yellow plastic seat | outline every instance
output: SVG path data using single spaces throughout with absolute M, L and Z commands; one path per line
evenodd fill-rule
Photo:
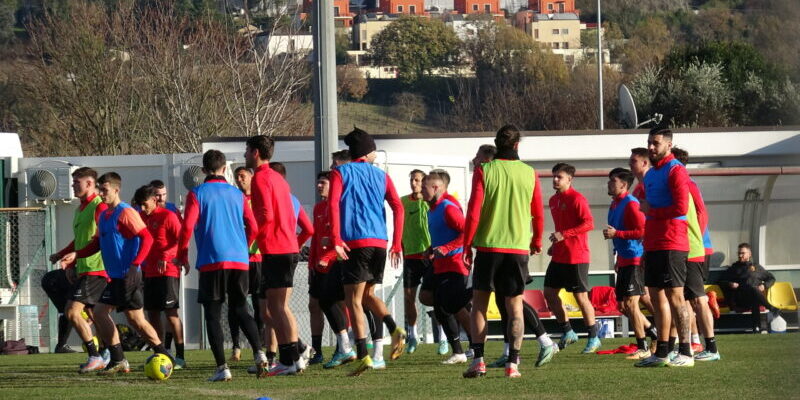
M 487 310 L 487 320 L 501 320 L 501 315 L 496 305 L 495 294 L 493 291 L 490 296 L 489 302 Z
M 798 310 L 798 302 L 791 284 L 790 282 L 775 282 L 775 284 L 768 290 L 767 297 L 770 304 L 783 310 L 796 311 Z
M 708 284 L 703 286 L 706 293 L 713 292 L 716 294 L 718 304 L 720 305 L 720 314 L 725 314 L 731 311 L 725 300 L 724 292 L 722 291 L 721 287 L 715 284 Z
M 577 302 L 577 301 L 572 293 L 562 289 L 559 292 L 559 297 L 567 311 L 568 318 L 582 318 L 582 313 Z

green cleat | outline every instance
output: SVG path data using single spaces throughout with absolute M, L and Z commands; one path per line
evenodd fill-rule
M 411 354 L 415 352 L 418 344 L 418 340 L 414 337 L 408 337 L 406 345 L 406 353 Z
M 535 364 L 536 367 L 540 367 L 545 364 L 551 361 L 556 353 L 560 352 L 559 351 L 558 345 L 555 343 L 549 346 L 541 346 L 539 354 L 537 360 Z
M 663 358 L 658 357 L 654 355 L 648 358 L 641 360 L 634 364 L 635 367 L 639 367 L 643 368 L 648 367 L 666 367 L 669 359 Z
M 508 362 L 508 357 L 505 355 L 501 355 L 498 359 L 491 363 L 486 366 L 488 368 L 505 368 L 506 363 Z
M 440 355 L 445 355 L 451 350 L 447 341 L 441 341 L 438 343 L 437 354 Z
M 333 356 L 330 361 L 324 364 L 323 368 L 327 369 L 331 369 L 350 362 L 356 360 L 356 355 L 355 351 L 351 350 L 350 352 L 346 353 L 341 353 L 337 351 Z
M 694 360 L 697 361 L 717 361 L 721 359 L 719 352 L 711 352 L 704 350 L 694 356 Z
M 568 345 L 575 343 L 578 339 L 578 335 L 572 330 L 570 330 L 562 335 L 561 339 L 559 341 L 558 345 L 561 350 L 565 349 Z
M 589 338 L 589 339 L 586 346 L 582 352 L 584 354 L 590 354 L 594 353 L 599 349 L 601 345 L 601 341 L 596 337 L 592 337 L 594 338 Z

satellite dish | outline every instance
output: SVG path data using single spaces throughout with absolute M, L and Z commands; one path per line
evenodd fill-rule
M 619 116 L 619 121 L 623 128 L 630 129 L 638 128 L 638 118 L 636 109 L 633 98 L 628 88 L 623 84 L 619 86 L 618 94 Z

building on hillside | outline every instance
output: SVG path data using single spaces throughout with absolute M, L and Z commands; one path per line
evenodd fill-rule
M 549 46 L 552 50 L 565 49 L 580 49 L 580 33 L 582 26 L 577 14 L 573 13 L 539 14 L 531 10 L 527 10 L 516 13 L 514 20 L 514 25 L 519 29 L 523 30 L 528 34 L 536 41 Z
M 311 33 L 297 34 L 261 34 L 256 37 L 256 46 L 263 51 L 266 51 L 270 57 L 288 54 L 289 55 L 302 55 L 310 53 L 313 49 L 313 41 Z
M 373 38 L 391 23 L 399 19 L 398 14 L 386 14 L 368 13 L 357 15 L 354 19 L 354 24 L 352 30 L 352 50 L 368 52 Z
M 424 0 L 381 0 L 379 8 L 380 11 L 386 14 L 396 14 L 419 15 L 425 15 Z
M 575 4 L 575 0 L 528 0 L 528 9 L 536 13 L 541 14 L 569 13 L 580 14 L 580 10 L 576 9 Z
M 502 15 L 500 8 L 500 4 L 499 0 L 454 0 L 453 3 L 455 11 L 460 14 L 483 14 Z
M 463 41 L 472 38 L 474 38 L 478 30 L 484 24 L 490 24 L 495 23 L 493 19 L 483 19 L 469 18 L 468 15 L 462 14 L 445 14 L 443 18 L 445 24 L 453 30 L 459 39 Z
M 350 11 L 350 0 L 333 0 L 334 23 L 336 28 L 348 28 L 352 25 L 355 14 Z M 303 0 L 302 6 L 303 14 L 300 16 L 301 20 L 309 20 L 313 12 L 313 4 L 312 0 Z

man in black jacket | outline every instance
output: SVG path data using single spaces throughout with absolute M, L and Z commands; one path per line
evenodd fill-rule
M 752 255 L 751 248 L 748 243 L 741 243 L 738 247 L 738 257 L 739 261 L 731 265 L 723 274 L 720 284 L 731 307 L 747 308 L 751 310 L 752 314 L 753 333 L 759 333 L 761 328 L 760 307 L 762 306 L 769 310 L 773 318 L 779 315 L 780 310 L 769 303 L 766 296 L 766 292 L 775 282 L 774 276 L 760 265 L 753 263 L 751 259 Z

